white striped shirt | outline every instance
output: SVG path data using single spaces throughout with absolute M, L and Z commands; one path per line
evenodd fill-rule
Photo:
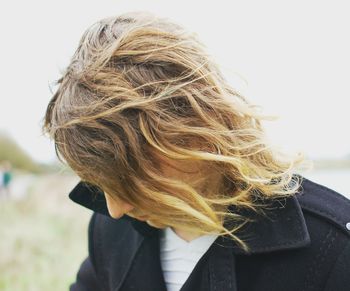
M 161 264 L 167 289 L 169 291 L 176 291 L 180 290 L 199 260 L 209 248 L 218 236 L 219 235 L 203 235 L 189 242 L 186 241 L 176 234 L 171 227 L 163 228 L 160 238 L 160 254 Z

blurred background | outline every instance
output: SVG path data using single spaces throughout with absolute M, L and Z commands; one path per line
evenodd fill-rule
M 223 72 L 236 88 L 254 103 L 260 105 L 264 113 L 280 117 L 275 121 L 266 121 L 264 125 L 272 142 L 286 152 L 302 152 L 314 162 L 314 169 L 301 174 L 311 179 L 350 197 L 350 140 L 347 127 L 350 123 L 349 105 L 350 95 L 349 77 L 350 57 L 350 44 L 348 40 L 350 21 L 347 1 L 178 1 L 84 1 L 80 0 L 42 1 L 3 1 L 0 8 L 1 51 L 0 138 L 0 173 L 3 178 L 0 195 L 0 290 L 66 290 L 74 280 L 80 264 L 87 254 L 87 225 L 91 212 L 69 201 L 68 194 L 79 180 L 73 173 L 61 165 L 56 158 L 53 143 L 41 133 L 42 120 L 48 102 L 55 88 L 53 84 L 59 77 L 75 50 L 82 34 L 87 27 L 99 19 L 133 10 L 147 10 L 176 21 L 196 33 L 222 67 Z

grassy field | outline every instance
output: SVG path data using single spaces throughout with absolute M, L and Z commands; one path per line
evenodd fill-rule
M 25 187 L 13 187 L 13 189 L 21 189 L 22 193 L 13 193 L 15 198 L 0 201 L 0 231 L 1 235 L 0 246 L 0 290 L 5 291 L 68 290 L 69 285 L 73 282 L 80 264 L 87 254 L 87 227 L 91 212 L 69 200 L 68 193 L 78 181 L 75 176 L 58 175 L 49 175 L 33 176 L 28 179 Z M 15 176 L 13 186 L 19 183 L 20 177 Z

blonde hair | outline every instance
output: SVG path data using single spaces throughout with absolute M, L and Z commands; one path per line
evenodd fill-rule
M 245 217 L 231 211 L 229 207 L 248 208 L 257 212 L 267 205 L 258 203 L 257 198 L 285 198 L 296 193 L 300 183 L 298 176 L 293 175 L 293 171 L 305 159 L 300 155 L 291 157 L 281 153 L 268 144 L 261 121 L 270 117 L 260 115 L 254 105 L 230 86 L 223 77 L 218 66 L 205 51 L 205 47 L 194 35 L 168 19 L 157 17 L 147 12 L 129 12 L 116 17 L 109 17 L 96 22 L 87 29 L 80 40 L 79 45 L 63 75 L 57 82 L 59 86 L 48 105 L 43 130 L 54 139 L 57 156 L 71 167 L 83 181 L 90 183 L 111 195 L 135 206 L 136 211 L 147 213 L 158 227 L 172 226 L 201 233 L 216 233 L 230 236 L 246 252 L 250 247 L 235 233 L 249 220 Z M 223 178 L 220 186 L 205 195 L 187 183 L 164 175 L 160 170 L 161 156 L 181 163 L 194 162 L 200 164 L 200 178 L 203 182 L 213 175 Z M 232 223 L 229 230 L 223 223 L 229 219 Z

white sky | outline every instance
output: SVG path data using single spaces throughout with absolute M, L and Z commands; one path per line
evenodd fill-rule
M 340 157 L 350 154 L 349 124 L 350 86 L 350 43 L 350 1 L 191 1 L 138 1 L 134 0 L 116 1 L 101 0 L 97 1 L 68 0 L 52 1 L 18 1 L 12 0 L 0 5 L 1 46 L 0 63 L 1 90 L 0 99 L 0 130 L 5 130 L 30 154 L 38 161 L 45 162 L 55 159 L 53 144 L 41 134 L 40 123 L 51 95 L 49 87 L 60 75 L 76 48 L 81 35 L 88 26 L 99 19 L 133 10 L 146 10 L 171 19 L 185 26 L 188 30 L 196 32 L 226 73 L 227 78 L 253 102 L 262 106 L 266 113 L 280 116 L 279 120 L 265 123 L 268 133 L 274 143 L 289 151 L 302 151 L 311 157 Z

